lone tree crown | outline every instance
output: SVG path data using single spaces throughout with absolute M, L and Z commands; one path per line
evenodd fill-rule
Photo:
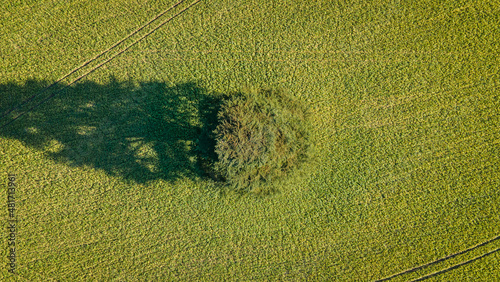
M 222 102 L 218 115 L 218 124 L 213 133 L 215 140 L 215 152 L 218 158 L 213 164 L 213 169 L 211 173 L 215 178 L 224 180 L 229 186 L 238 191 L 269 192 L 273 181 L 284 177 L 302 162 L 307 159 L 309 144 L 309 125 L 305 108 L 281 91 L 267 90 L 259 90 L 246 93 L 235 93 Z

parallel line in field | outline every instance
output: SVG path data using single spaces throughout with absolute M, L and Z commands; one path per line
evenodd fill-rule
M 483 80 L 498 74 L 499 73 L 492 73 L 485 76 L 479 81 L 453 88 L 444 89 L 440 91 L 434 91 L 430 92 L 422 91 L 425 86 L 418 87 L 411 90 L 409 94 L 401 97 L 386 97 L 366 99 L 362 100 L 361 103 L 367 106 L 363 107 L 356 107 L 356 110 L 352 111 L 348 114 L 341 112 L 344 118 L 347 117 L 354 117 L 359 116 L 359 113 L 364 112 L 368 109 L 388 109 L 414 102 L 415 100 L 420 99 L 419 102 L 424 101 L 428 101 L 431 99 L 436 98 L 435 94 L 443 94 L 450 93 L 452 94 L 456 91 L 462 91 L 474 87 L 484 85 Z M 487 89 L 496 89 L 499 85 L 493 85 L 488 85 Z M 439 109 L 429 112 L 423 112 L 423 114 L 427 115 L 436 113 Z M 397 123 L 399 124 L 413 117 L 409 117 L 403 120 L 398 120 Z M 349 128 L 365 127 L 362 125 L 350 127 Z M 396 125 L 392 123 L 386 125 Z M 410 94 L 413 92 L 418 92 L 414 94 Z
M 426 159 L 430 157 L 434 162 L 443 162 L 443 160 L 448 160 L 446 163 L 449 163 L 450 159 L 454 159 L 463 155 L 468 155 L 472 152 L 474 152 L 485 147 L 490 147 L 493 145 L 487 142 L 486 142 L 482 142 L 478 144 L 472 144 L 475 146 L 468 146 L 468 150 L 463 150 L 457 151 L 455 147 L 447 148 L 440 148 L 437 150 L 428 150 L 427 152 L 410 157 L 403 158 L 402 160 L 410 160 L 416 162 L 422 161 L 424 165 L 430 163 Z M 418 144 L 412 147 L 420 146 Z
M 470 88 L 477 86 L 482 85 L 484 80 L 488 78 L 492 77 L 499 74 L 496 72 L 485 75 L 481 77 L 481 81 L 478 81 L 459 86 L 460 87 L 454 88 L 444 89 L 440 91 L 427 92 L 419 93 L 418 92 L 414 94 L 409 96 L 395 97 L 385 97 L 366 99 L 361 102 L 364 104 L 378 104 L 378 107 L 391 107 L 410 102 L 413 100 L 427 96 L 429 99 L 435 97 L 434 95 L 438 94 L 447 93 L 455 91 L 462 90 Z M 388 101 L 392 102 L 389 105 L 385 104 L 379 104 L 380 101 L 387 103 Z M 415 92 L 424 87 L 422 86 L 412 90 L 414 91 L 411 92 Z M 500 85 L 493 85 L 492 89 L 500 86 Z
M 169 238 L 166 243 L 162 239 L 160 243 L 154 244 L 142 249 L 137 249 L 137 254 L 133 258 L 134 261 L 137 261 L 145 256 L 156 253 L 162 251 L 162 248 L 156 248 L 159 246 L 166 245 L 174 239 L 178 240 L 182 238 L 181 234 L 177 234 L 179 235 Z M 217 236 L 213 236 L 213 230 L 198 230 L 197 233 L 202 232 L 212 235 L 210 239 L 218 238 L 222 238 L 221 234 L 217 233 Z M 106 265 L 110 265 L 117 264 L 121 258 L 120 257 L 107 261 Z M 102 259 L 110 255 L 106 252 L 102 252 L 99 259 L 97 263 L 99 263 L 102 265 L 103 260 Z M 64 249 L 65 251 L 71 248 L 81 246 L 86 243 L 75 245 Z M 87 244 L 98 244 L 102 243 L 102 240 L 98 240 Z M 195 266 L 197 263 L 193 262 L 187 265 L 190 266 Z M 31 263 L 37 261 L 43 260 L 45 259 L 36 259 L 30 262 Z M 89 265 L 86 269 L 94 268 L 94 265 Z M 127 239 L 139 237 L 140 233 L 139 235 L 135 236 L 128 237 Z M 110 240 L 104 240 L 107 241 L 114 241 L 118 240 L 117 238 Z M 251 269 L 259 268 L 259 266 L 252 266 Z M 88 262 L 94 260 L 94 257 L 86 261 Z M 71 272 L 71 267 L 67 266 L 66 268 Z M 183 244 L 188 244 L 191 242 L 187 241 Z M 285 264 L 288 262 L 282 262 L 278 264 Z M 312 265 L 313 263 L 311 262 L 307 265 Z M 82 262 L 75 263 L 80 265 Z M 164 264 L 159 267 L 166 266 Z M 140 240 L 134 241 L 139 242 Z M 137 221 L 141 221 L 140 219 Z
M 37 253 L 39 257 L 27 262 L 27 264 L 35 263 L 36 262 L 45 260 L 54 255 L 54 250 L 56 250 L 56 253 L 66 253 L 68 250 L 81 247 L 85 245 L 99 245 L 108 244 L 111 242 L 118 241 L 122 242 L 132 241 L 136 243 L 141 241 L 141 238 L 146 237 L 141 233 L 135 235 L 126 237 L 104 238 L 95 240 L 88 242 L 78 242 L 75 244 L 68 246 L 64 244 L 68 242 L 62 242 L 57 245 L 51 245 L 50 248 L 46 248 L 47 250 L 42 253 L 39 252 Z M 140 225 L 143 224 L 144 219 L 139 218 L 135 221 Z M 174 237 L 170 237 L 167 239 L 180 239 L 182 236 L 178 235 Z M 53 247 L 65 247 L 63 248 L 55 248 Z M 45 255 L 45 257 L 41 258 L 42 255 Z M 129 240 L 131 239 L 137 239 L 135 240 Z M 107 248 L 107 245 L 103 246 Z M 163 244 L 162 242 L 158 244 Z M 158 218 L 159 216 L 155 217 Z
M 261 273 L 262 269 L 268 269 L 269 266 L 272 265 L 272 269 L 276 269 L 276 267 L 291 264 L 289 261 L 282 261 L 263 265 L 258 263 L 260 260 L 254 256 L 254 252 L 245 252 L 245 256 L 241 256 L 234 260 L 228 259 L 228 257 L 216 256 L 213 258 L 203 259 L 205 258 L 198 258 L 187 263 L 182 264 L 184 268 L 191 269 L 191 268 L 195 269 L 199 267 L 200 263 L 203 263 L 206 267 L 207 264 L 214 265 L 226 264 L 229 260 L 232 265 L 236 264 L 239 268 L 250 269 L 253 274 L 257 273 Z M 312 268 L 318 264 L 312 261 L 304 261 L 298 265 L 302 266 Z M 153 270 L 153 269 L 162 268 L 168 265 L 168 264 L 164 262 L 153 266 L 149 263 L 147 268 Z M 197 277 L 198 273 L 194 273 L 186 278 L 188 279 Z M 154 254 L 161 251 L 162 250 L 155 250 Z M 274 255 L 279 255 L 278 250 Z M 253 262 L 250 264 L 247 262 L 249 261 Z M 318 251 L 313 254 L 319 253 Z M 293 266 L 297 267 L 296 265 Z
M 163 240 L 155 240 L 160 243 L 158 243 L 144 247 L 144 248 L 136 250 L 136 254 L 130 259 L 136 261 L 146 256 L 162 251 L 162 246 L 170 245 L 175 244 L 174 241 L 180 241 L 177 243 L 185 245 L 191 243 L 188 241 L 182 240 L 183 238 L 182 234 L 176 234 L 175 236 L 169 237 Z M 113 259 L 106 261 L 106 266 L 114 265 L 118 264 L 123 257 L 118 257 L 114 256 Z M 104 261 L 103 259 L 111 255 L 103 249 L 103 251 L 99 257 L 101 259 L 96 263 L 102 265 Z M 211 230 L 199 230 L 196 232 L 205 232 L 211 235 L 213 235 Z M 141 238 L 145 236 L 142 236 L 138 241 L 134 241 L 134 245 L 137 245 L 137 242 L 141 242 Z M 75 268 L 68 267 L 68 271 L 70 272 Z M 80 265 L 82 263 L 81 261 L 74 264 Z M 127 238 L 136 238 L 140 236 L 136 236 Z M 93 258 L 87 260 L 87 262 L 95 259 Z M 89 269 L 93 266 L 90 266 L 84 269 Z M 221 238 L 223 236 L 216 236 L 217 238 Z M 121 242 L 124 240 L 120 240 Z
M 430 274 L 420 277 L 414 280 L 412 280 L 412 282 L 421 281 L 438 275 L 444 273 L 462 266 L 468 264 L 485 257 L 500 251 L 500 248 L 498 248 L 476 257 L 472 259 L 459 263 L 439 271 L 434 272 Z
M 482 242 L 464 250 L 449 255 L 444 257 L 416 267 L 405 270 L 382 279 L 376 280 L 377 281 L 386 281 L 393 278 L 422 269 L 427 267 L 452 258 L 469 252 L 480 247 L 487 245 L 499 239 L 500 239 L 500 235 L 483 242 Z M 476 260 L 492 253 L 500 250 L 500 248 L 490 252 L 489 252 L 484 255 L 475 258 L 465 263 L 467 263 Z M 459 265 L 453 266 L 453 268 L 463 265 L 464 264 L 457 264 Z M 441 271 L 437 272 L 437 274 L 431 274 L 433 276 L 443 272 Z M 445 271 L 449 271 L 446 268 Z M 419 280 L 413 280 L 416 281 L 421 281 Z
M 71 213 L 72 216 L 76 216 L 83 217 L 88 213 L 94 210 L 99 207 L 99 203 L 103 202 L 103 198 L 105 194 L 111 191 L 115 191 L 122 188 L 118 188 L 114 187 L 101 192 L 97 191 L 96 193 L 85 195 L 85 201 L 79 202 L 77 205 L 73 206 L 76 212 Z M 37 201 L 38 206 L 44 206 L 51 207 L 51 210 L 64 210 L 68 211 L 68 206 L 64 206 L 64 203 L 61 203 L 57 206 L 53 205 L 58 201 L 49 201 L 54 198 L 52 194 L 50 197 L 47 197 L 48 200 L 44 202 Z M 24 215 L 32 219 L 42 218 L 46 218 L 46 216 L 50 214 L 50 210 L 43 210 L 38 212 L 34 212 Z M 128 196 L 136 196 L 137 194 L 135 191 L 130 193 L 120 195 L 126 198 L 132 198 Z M 40 195 L 33 195 L 33 196 L 22 199 L 22 201 L 30 200 L 36 198 L 34 197 L 40 198 Z M 72 219 L 68 218 L 64 218 L 59 221 L 66 223 L 73 223 Z M 52 221 L 48 219 L 46 220 L 40 220 L 36 223 L 48 223 Z M 193 214 L 197 214 L 197 218 L 201 218 L 199 214 L 195 210 L 191 208 Z M 110 205 L 115 207 L 123 204 L 118 202 Z M 86 207 L 88 209 L 82 209 L 82 207 Z
M 471 5 L 465 5 L 463 6 L 450 11 L 446 11 L 442 13 L 431 18 L 423 19 L 420 20 L 415 22 L 416 24 L 417 25 L 413 27 L 418 31 L 412 35 L 416 36 L 414 37 L 421 35 L 422 33 L 429 32 L 428 30 L 422 29 L 423 28 L 430 22 L 447 16 L 451 16 L 452 14 L 457 12 L 465 8 L 468 8 L 473 6 L 473 4 L 469 4 Z
M 398 174 L 390 179 L 375 181 L 377 182 L 368 183 L 367 186 L 369 188 L 373 188 L 377 186 L 378 185 L 387 185 L 396 182 L 405 181 L 403 180 L 412 178 L 417 170 L 423 170 L 424 165 L 415 168 L 411 171 L 399 174 Z M 482 169 L 487 168 L 493 166 L 490 164 L 488 165 L 484 165 L 480 167 L 477 167 L 469 169 L 468 172 L 470 172 L 473 170 Z M 401 194 L 402 193 L 399 193 L 394 196 L 385 196 L 386 201 L 387 200 L 400 198 Z M 497 194 L 490 194 L 486 196 L 482 196 L 485 198 L 490 198 L 494 196 L 497 196 Z M 388 178 L 391 176 L 384 176 Z
M 427 122 L 421 117 L 437 116 L 441 114 L 439 112 L 444 108 L 442 107 L 429 111 L 420 112 L 421 116 L 416 118 L 414 114 L 401 119 L 396 120 L 388 118 L 385 123 L 378 122 L 371 125 L 368 123 L 352 126 L 341 128 L 338 129 L 341 130 L 359 128 L 378 128 L 386 126 L 408 126 L 413 124 L 417 124 L 423 122 Z M 432 99 L 436 99 L 438 97 L 434 94 L 455 94 L 455 91 L 461 91 L 477 86 L 481 85 L 481 83 L 475 83 L 451 89 L 446 89 L 441 91 L 427 92 L 423 92 L 417 95 L 413 95 L 411 100 L 404 101 L 401 103 L 393 104 L 388 107 L 400 106 L 406 103 L 411 103 L 415 100 L 419 99 L 418 102 L 427 102 Z M 363 118 L 359 114 L 364 112 L 368 109 L 370 109 L 373 107 L 367 107 L 361 108 L 361 107 L 354 111 L 352 111 L 347 115 L 342 116 L 345 117 L 349 117 L 353 118 L 356 117 Z M 500 87 L 500 85 L 492 85 L 487 89 L 496 89 Z M 454 95 L 455 98 L 464 96 L 466 95 L 458 96 Z M 407 122 L 413 120 L 414 122 Z
M 123 49 L 100 64 L 94 67 L 87 72 L 80 76 L 75 79 L 40 102 L 26 111 L 18 115 L 10 121 L 0 127 L 2 129 L 27 113 L 33 110 L 46 102 L 52 98 L 57 94 L 101 67 L 113 59 L 126 51 L 143 39 L 150 35 L 161 27 L 175 18 L 202 0 L 196 0 L 188 6 L 161 23 L 156 27 L 129 45 Z M 4 118 L 7 115 L 14 110 L 18 109 L 20 107 L 46 91 L 50 88 L 54 86 L 62 80 L 85 66 L 117 46 L 127 39 L 141 30 L 155 20 L 178 5 L 186 0 L 181 0 L 146 24 L 142 26 L 125 38 L 116 43 L 112 46 L 98 55 L 83 64 L 52 84 L 42 90 L 21 103 L 20 105 L 12 109 L 6 113 L 1 116 L 0 119 Z
M 5 113 L 1 116 L 0 115 L 0 120 L 13 111 L 18 109 L 38 96 L 44 93 L 72 74 L 76 72 L 86 66 L 90 63 L 104 55 L 106 53 L 113 49 L 126 40 L 140 31 L 166 13 L 180 4 L 186 0 L 181 0 L 166 10 L 156 16 L 151 20 L 141 26 L 128 35 L 123 38 L 111 46 L 100 53 L 96 55 L 92 58 L 86 61 L 71 71 L 48 86 L 40 90 L 36 93 L 27 99 L 22 102 L 17 106 L 11 109 Z

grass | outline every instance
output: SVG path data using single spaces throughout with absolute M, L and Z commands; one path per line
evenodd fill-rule
M 0 280 L 42 281 L 51 280 L 315 280 L 372 281 L 455 253 L 499 235 L 500 194 L 499 95 L 500 41 L 497 35 L 500 22 L 499 1 L 349 1 L 223 1 L 203 1 L 120 56 L 25 117 L 0 130 L 0 169 L 6 180 L 8 172 L 18 174 L 17 207 L 18 225 L 16 243 L 18 276 L 13 277 L 2 266 Z M 319 165 L 304 168 L 303 177 L 286 182 L 287 193 L 258 197 L 221 192 L 215 183 L 198 171 L 192 143 L 206 124 L 214 94 L 238 92 L 244 87 L 284 88 L 312 110 L 313 141 L 318 150 Z M 8 1 L 0 13 L 0 112 L 4 112 L 125 36 L 172 3 L 159 1 Z M 429 280 L 498 280 L 500 256 L 497 252 Z M 477 257 L 500 246 L 499 240 L 415 272 L 395 277 L 392 281 L 409 281 Z M 0 249 L 1 265 L 8 265 L 6 232 Z M 7 222 L 7 208 L 0 209 L 2 221 Z

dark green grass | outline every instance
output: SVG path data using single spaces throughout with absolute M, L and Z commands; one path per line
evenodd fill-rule
M 452 254 L 499 235 L 500 138 L 499 99 L 500 41 L 497 36 L 500 23 L 499 1 L 385 1 L 374 3 L 364 1 L 205 1 L 34 112 L 0 132 L 0 171 L 18 173 L 18 280 L 42 281 L 53 280 L 307 280 L 368 281 L 378 279 Z M 240 90 L 244 87 L 284 88 L 312 109 L 313 141 L 317 148 L 320 165 L 304 168 L 303 176 L 285 183 L 288 192 L 261 198 L 221 193 L 213 182 L 197 170 L 190 144 L 205 123 L 198 98 Z M 160 1 L 4 1 L 0 17 L 0 80 L 0 109 L 5 110 L 111 45 L 171 4 Z M 436 280 L 498 280 L 499 252 L 432 278 Z M 499 241 L 414 273 L 394 278 L 394 282 L 411 280 L 473 258 L 500 246 Z M 7 248 L 0 248 L 1 265 L 7 265 Z M 11 279 L 5 267 L 1 268 L 0 280 Z M 0 215 L 5 223 L 8 209 L 1 208 Z

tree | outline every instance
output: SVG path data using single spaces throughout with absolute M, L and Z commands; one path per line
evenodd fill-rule
M 217 158 L 213 163 L 213 167 L 209 173 L 216 179 L 222 180 L 230 187 L 238 191 L 259 192 L 272 192 L 273 188 L 273 182 L 284 177 L 308 158 L 309 152 L 309 126 L 307 110 L 297 101 L 280 91 L 262 89 L 245 93 L 241 92 L 230 95 L 222 102 L 218 114 L 218 124 L 213 133 Z

